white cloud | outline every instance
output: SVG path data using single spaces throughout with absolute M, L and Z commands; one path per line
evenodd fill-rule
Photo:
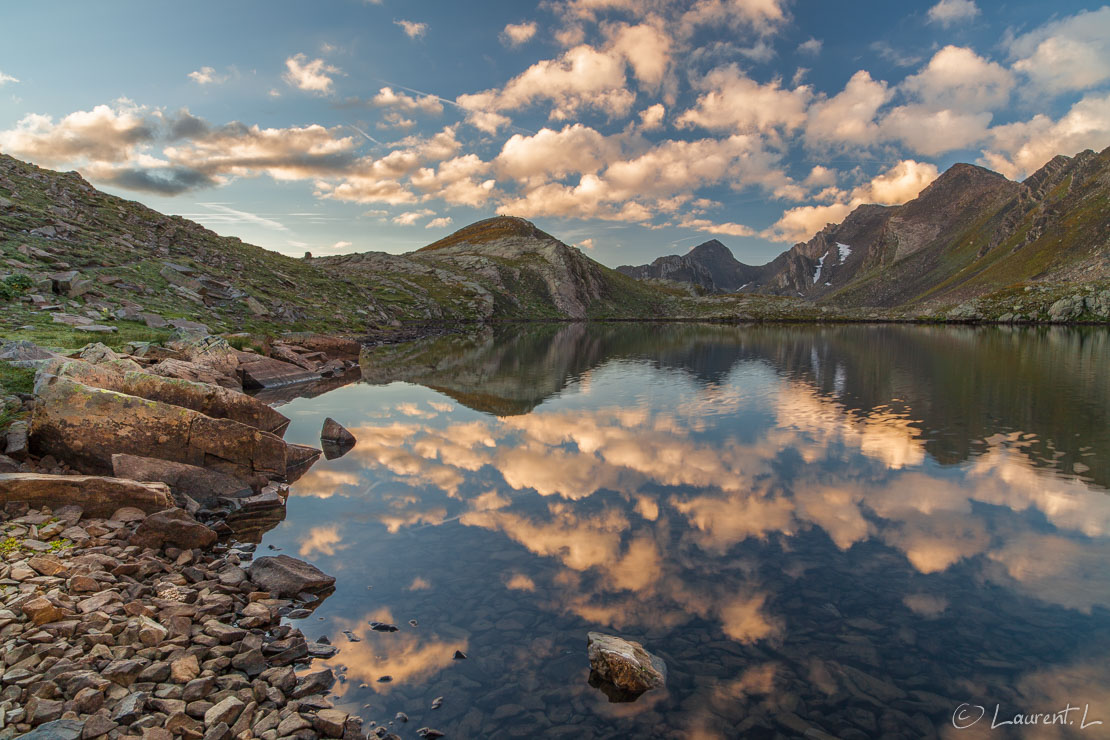
M 806 41 L 801 43 L 797 48 L 798 53 L 804 54 L 815 55 L 819 54 L 823 45 L 822 41 L 812 37 Z
M 506 141 L 494 162 L 497 171 L 501 176 L 535 185 L 572 174 L 595 173 L 619 155 L 620 147 L 614 140 L 589 127 L 577 123 L 557 131 L 545 128 L 530 136 L 516 134 Z
M 719 223 L 713 222 L 707 219 L 686 216 L 679 220 L 678 226 L 688 228 L 707 233 L 741 237 L 753 236 L 757 234 L 755 230 L 747 226 L 731 222 Z
M 414 39 L 423 37 L 427 31 L 428 25 L 422 22 L 415 22 L 401 19 L 403 20 L 395 20 L 394 24 L 402 28 L 403 32 L 410 38 Z
M 577 246 L 588 250 L 595 248 L 595 242 L 593 238 L 587 238 L 580 241 Z
M 423 95 L 419 97 L 414 97 L 399 91 L 395 91 L 390 87 L 382 87 L 372 100 L 374 106 L 393 108 L 400 111 L 409 112 L 419 112 L 436 115 L 442 113 L 443 106 L 439 99 L 431 95 Z
M 519 46 L 527 42 L 533 38 L 537 31 L 537 23 L 532 21 L 516 24 L 507 24 L 504 28 L 501 34 L 501 38 L 502 42 L 509 46 L 514 47 Z
M 190 79 L 199 85 L 220 84 L 228 80 L 228 76 L 218 74 L 214 68 L 210 66 L 204 66 L 198 70 L 191 72 L 187 75 Z
M 1110 7 L 1105 6 L 1097 10 L 1081 12 L 1068 18 L 1052 22 L 1010 41 L 1008 47 L 1011 57 L 1016 59 L 1013 68 L 1029 77 L 1038 88 L 1057 93 L 1091 88 L 1110 79 Z
M 660 103 L 656 103 L 640 112 L 640 129 L 646 131 L 656 130 L 662 127 L 666 110 L 664 105 Z
M 430 210 L 424 209 L 425 210 L 405 212 L 391 218 L 392 223 L 399 225 L 413 225 L 418 221 L 433 215 L 435 212 Z
M 676 122 L 680 126 L 698 126 L 714 130 L 732 130 L 744 133 L 756 132 L 767 133 L 780 129 L 789 131 L 803 124 L 806 117 L 806 107 L 811 95 L 810 89 L 804 86 L 791 90 L 783 89 L 777 80 L 765 84 L 761 84 L 744 75 L 734 63 L 710 71 L 697 85 L 706 91 L 698 97 L 696 106 L 680 115 Z
M 876 203 L 884 205 L 897 205 L 913 199 L 938 176 L 936 165 L 904 159 L 886 171 L 875 176 L 868 182 L 854 188 L 849 197 L 841 192 L 841 199 L 831 204 L 799 206 L 785 211 L 777 222 L 759 235 L 774 241 L 793 243 L 807 240 L 828 224 L 840 222 L 859 205 L 866 203 Z M 822 167 L 815 167 L 806 181 L 815 184 L 828 184 L 830 171 Z
M 841 92 L 830 98 L 817 100 L 808 110 L 805 134 L 809 144 L 830 143 L 843 143 L 861 145 L 872 143 L 879 130 L 874 118 L 880 107 L 890 100 L 893 93 L 884 81 L 874 81 L 866 70 L 859 70 L 852 76 Z
M 671 38 L 661 30 L 649 24 L 631 25 L 620 24 L 606 27 L 608 39 L 606 51 L 624 58 L 632 68 L 635 78 L 649 88 L 654 88 L 661 84 L 670 62 L 671 54 Z
M 452 224 L 453 220 L 451 217 L 439 217 L 431 220 L 425 227 L 427 229 L 443 228 Z
M 996 126 L 990 130 L 990 142 L 981 159 L 981 163 L 1013 179 L 1021 179 L 1038 169 L 1057 154 L 1070 155 L 1087 148 L 1102 150 L 1110 140 L 1110 94 L 1099 96 L 1090 94 L 1074 104 L 1068 112 L 1056 121 L 1042 114 L 1038 114 L 1028 121 Z
M 459 96 L 456 103 L 474 115 L 467 120 L 483 130 L 495 129 L 509 122 L 499 111 L 522 109 L 541 101 L 551 102 L 549 116 L 555 120 L 567 120 L 584 108 L 590 108 L 619 117 L 627 115 L 635 99 L 635 93 L 626 89 L 625 62 L 619 55 L 607 53 L 586 44 L 569 49 L 557 59 L 539 61 L 508 82 L 503 88 Z
M 948 45 L 938 51 L 921 71 L 905 79 L 901 87 L 923 103 L 937 109 L 951 109 L 965 111 L 979 111 L 997 108 L 1007 103 L 1014 85 L 1013 73 L 996 63 L 988 61 L 970 49 Z
M 947 27 L 959 21 L 965 21 L 975 17 L 981 12 L 973 0 L 941 0 L 930 8 L 927 14 L 929 21 Z
M 14 83 L 19 83 L 20 80 L 10 75 L 4 73 L 0 70 L 0 87 L 9 82 Z
M 348 241 L 337 241 L 327 249 L 336 250 L 344 249 L 348 248 L 352 246 L 352 242 Z
M 894 108 L 882 118 L 880 125 L 884 138 L 899 141 L 916 153 L 927 156 L 934 156 L 948 152 L 969 148 L 978 144 L 986 138 L 989 124 L 993 118 L 990 112 L 974 113 L 945 109 L 937 110 L 928 106 L 912 104 Z
M 283 74 L 283 79 L 290 85 L 299 89 L 322 94 L 326 94 L 331 92 L 333 81 L 329 75 L 340 74 L 340 69 L 326 63 L 321 59 L 308 60 L 305 54 L 301 53 L 286 59 L 287 72 Z

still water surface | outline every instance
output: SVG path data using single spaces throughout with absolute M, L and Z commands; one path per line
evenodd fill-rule
M 342 459 L 321 461 L 293 486 L 286 520 L 264 536 L 263 545 L 309 560 L 338 578 L 337 591 L 299 625 L 310 639 L 326 634 L 342 651 L 328 662 L 346 677 L 336 686 L 337 704 L 379 722 L 405 711 L 412 721 L 392 727 L 403 738 L 428 725 L 454 738 L 795 737 L 949 737 L 1108 737 L 1110 728 L 1110 335 L 1104 330 L 894 327 L 739 327 L 646 325 L 554 325 L 450 337 L 376 350 L 364 359 L 364 381 L 281 407 L 293 420 L 286 439 L 315 445 L 325 415 L 352 429 L 359 445 Z M 602 630 L 640 641 L 669 665 L 668 688 L 618 705 L 587 684 L 586 632 Z M 1070 725 L 990 728 L 992 718 L 1065 710 Z M 373 621 L 397 624 L 394 634 L 370 630 Z

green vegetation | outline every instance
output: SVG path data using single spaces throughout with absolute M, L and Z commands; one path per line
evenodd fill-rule
M 8 362 L 0 361 L 0 395 L 16 393 L 30 393 L 33 387 L 34 377 L 34 371 L 30 369 L 17 367 Z

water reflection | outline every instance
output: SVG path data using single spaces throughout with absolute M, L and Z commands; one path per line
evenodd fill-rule
M 1070 702 L 1099 702 L 1110 721 L 1109 622 L 1110 499 L 1105 491 L 1110 407 L 1107 334 L 1095 331 L 838 327 L 552 326 L 533 331 L 491 332 L 381 350 L 363 359 L 363 383 L 288 404 L 289 440 L 309 442 L 327 414 L 349 427 L 360 442 L 345 458 L 320 463 L 294 485 L 287 520 L 265 542 L 301 554 L 339 577 L 337 592 L 315 612 L 342 652 L 332 661 L 347 668 L 341 698 L 377 719 L 401 711 L 459 737 L 515 735 L 727 737 L 803 733 L 808 726 L 840 737 L 921 736 L 951 733 L 950 715 L 960 703 L 1003 704 L 1010 711 L 1055 711 L 1063 686 L 1075 688 Z M 667 659 L 669 688 L 620 707 L 586 685 L 585 631 L 619 631 Z M 374 633 L 369 621 L 397 622 L 399 633 Z M 448 698 L 440 710 L 426 708 L 439 694 Z

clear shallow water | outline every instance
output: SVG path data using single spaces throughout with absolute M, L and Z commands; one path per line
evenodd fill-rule
M 360 443 L 342 459 L 318 462 L 292 489 L 286 518 L 262 542 L 313 562 L 338 578 L 337 590 L 300 626 L 311 639 L 326 634 L 342 651 L 328 663 L 345 673 L 337 703 L 379 722 L 403 710 L 413 721 L 393 728 L 405 738 L 427 724 L 455 737 L 797 737 L 809 726 L 839 737 L 1110 737 L 1110 335 L 1100 330 L 894 327 L 731 327 L 636 325 L 552 325 L 380 349 L 364 365 L 364 382 L 284 405 L 291 441 L 315 444 L 325 415 L 351 428 Z M 618 705 L 587 684 L 586 631 L 608 631 L 640 641 L 669 664 L 668 688 Z M 1090 705 L 1084 730 L 1080 711 L 1064 715 L 1073 725 L 989 728 L 991 718 L 1061 710 Z M 953 713 L 964 703 L 985 707 L 986 717 L 967 730 L 952 727 Z M 398 624 L 397 633 L 373 632 L 372 620 Z

